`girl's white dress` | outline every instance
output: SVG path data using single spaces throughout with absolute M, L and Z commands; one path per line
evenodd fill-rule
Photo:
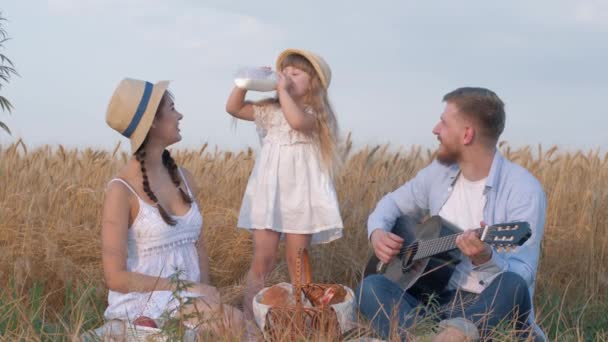
M 156 277 L 168 277 L 178 270 L 182 272 L 179 278 L 192 282 L 200 282 L 200 273 L 198 253 L 195 245 L 199 237 L 203 220 L 196 202 L 192 203 L 189 211 L 181 216 L 172 216 L 177 222 L 176 226 L 171 226 L 164 222 L 157 208 L 143 201 L 130 185 L 122 179 L 116 178 L 110 181 L 117 181 L 122 183 L 137 196 L 139 203 L 139 211 L 128 231 L 128 244 L 127 271 L 134 272 Z M 107 308 L 104 315 L 106 320 L 116 319 L 126 321 L 132 321 L 141 316 L 146 316 L 155 320 L 159 319 L 164 312 L 171 313 L 179 304 L 170 291 L 135 292 L 123 293 L 109 291 Z M 190 197 L 193 196 L 183 176 L 181 169 L 179 170 Z M 185 297 L 200 297 L 196 294 L 185 292 L 180 294 Z
M 312 234 L 311 244 L 327 243 L 341 237 L 343 226 L 336 193 L 332 178 L 322 169 L 319 153 L 312 137 L 291 128 L 278 104 L 268 104 L 262 106 L 254 105 L 254 120 L 262 145 L 249 179 L 243 199 L 238 221 L 238 227 L 249 229 L 271 229 L 280 233 Z M 310 110 L 307 115 L 315 115 Z

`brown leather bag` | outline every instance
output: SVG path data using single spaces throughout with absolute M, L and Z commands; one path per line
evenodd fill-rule
M 331 305 L 343 301 L 346 295 L 346 290 L 339 284 L 320 284 L 312 283 L 309 257 L 306 249 L 302 248 L 298 252 L 296 263 L 296 275 L 293 285 L 295 300 L 295 306 L 276 306 L 270 308 L 266 317 L 266 330 L 271 340 L 277 341 L 318 338 L 322 340 L 339 340 L 341 333 L 340 326 L 336 314 Z M 313 306 L 305 308 L 302 302 L 302 296 L 309 300 Z M 300 282 L 304 274 L 304 283 Z

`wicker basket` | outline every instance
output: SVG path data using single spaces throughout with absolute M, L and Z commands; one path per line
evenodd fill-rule
M 337 284 L 316 284 L 311 282 L 310 261 L 306 249 L 299 249 L 296 264 L 296 275 L 293 286 L 293 293 L 295 300 L 295 305 L 279 307 L 271 307 L 266 314 L 265 321 L 264 334 L 268 340 L 281 341 L 302 339 L 309 340 L 312 336 L 320 337 L 324 340 L 337 340 L 341 335 L 341 326 L 336 312 L 330 303 L 319 304 L 319 296 L 324 294 L 327 289 L 332 288 L 344 291 L 352 298 L 352 290 Z M 310 302 L 312 306 L 305 305 L 306 300 Z M 304 283 L 300 282 L 304 274 Z

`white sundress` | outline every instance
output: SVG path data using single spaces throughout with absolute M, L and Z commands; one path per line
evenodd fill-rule
M 332 179 L 322 168 L 318 150 L 311 136 L 292 129 L 278 104 L 270 104 L 262 106 L 254 105 L 254 119 L 262 146 L 249 179 L 243 199 L 238 220 L 238 227 L 249 229 L 270 229 L 281 233 L 304 234 L 312 234 L 311 245 L 330 242 L 342 236 L 343 224 L 340 214 L 337 196 Z M 308 115 L 315 115 L 309 111 Z
M 143 201 L 131 186 L 122 179 L 116 178 L 109 182 L 117 181 L 122 183 L 137 196 L 139 203 L 139 211 L 128 231 L 128 246 L 127 271 L 134 272 L 156 277 L 168 277 L 176 272 L 176 268 L 184 272 L 179 278 L 192 282 L 200 282 L 200 272 L 198 254 L 195 244 L 200 236 L 203 220 L 197 204 L 193 201 L 188 212 L 181 216 L 172 216 L 177 222 L 175 226 L 171 226 L 164 222 L 157 208 Z M 170 291 L 135 292 L 121 293 L 109 290 L 108 306 L 103 315 L 107 321 L 115 319 L 126 321 L 133 321 L 142 315 L 157 320 L 165 311 L 169 312 L 177 307 L 178 303 Z M 180 174 L 190 197 L 193 196 L 180 168 Z M 200 297 L 200 295 L 184 292 L 183 297 Z

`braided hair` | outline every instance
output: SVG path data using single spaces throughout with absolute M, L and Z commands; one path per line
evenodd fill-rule
M 142 146 L 135 154 L 136 160 L 140 163 L 143 182 L 143 187 L 144 191 L 148 197 L 150 199 L 154 202 L 163 220 L 169 225 L 174 226 L 177 222 L 163 207 L 158 201 L 158 199 L 150 187 L 150 183 L 146 172 L 145 161 L 146 152 Z M 193 202 L 192 198 L 180 187 L 181 183 L 181 178 L 178 174 L 178 170 L 176 165 L 168 150 L 164 150 L 162 158 L 163 164 L 168 170 L 171 178 L 177 189 L 178 189 L 182 199 L 185 203 L 190 204 Z
M 187 193 L 180 187 L 182 179 L 178 172 L 178 168 L 176 164 L 169 151 L 165 149 L 162 155 L 162 161 L 164 166 L 168 169 L 170 177 L 178 190 L 184 202 L 190 205 L 193 201 Z
M 143 181 L 143 189 L 146 194 L 155 204 L 163 220 L 169 225 L 174 226 L 177 222 L 160 204 L 157 197 L 151 189 L 145 166 L 145 161 L 146 153 L 144 148 L 147 141 L 147 137 L 135 153 L 135 158 L 140 164 Z M 185 203 L 190 204 L 193 202 L 192 198 L 180 187 L 182 179 L 178 173 L 178 168 L 174 160 L 171 156 L 169 151 L 165 149 L 162 154 L 162 162 L 168 171 L 172 181 L 176 187 L 178 189 L 182 199 Z M 166 100 L 164 95 L 158 108 L 162 108 L 162 103 Z M 168 93 L 170 97 L 172 95 Z M 156 114 L 158 116 L 158 110 Z

